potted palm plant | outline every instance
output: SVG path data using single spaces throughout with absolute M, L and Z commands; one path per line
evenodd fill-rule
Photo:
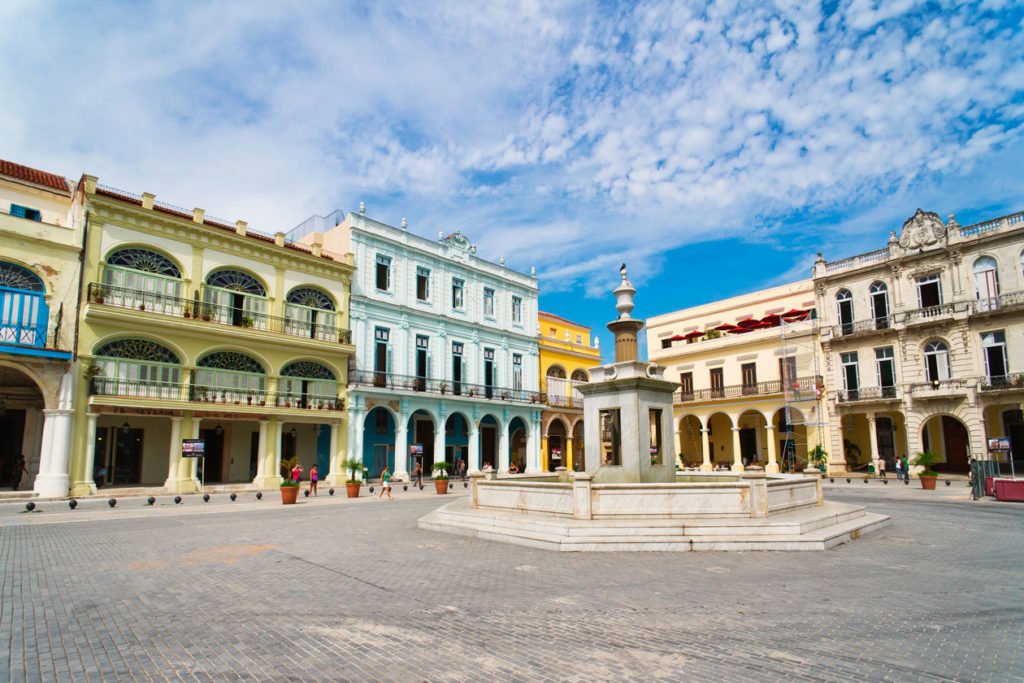
M 938 473 L 932 469 L 935 464 L 940 461 L 940 456 L 932 451 L 924 451 L 916 454 L 910 464 L 924 468 L 918 474 L 923 489 L 928 490 L 934 490 L 936 487 Z
M 291 504 L 295 504 L 296 502 L 299 491 L 299 482 L 288 478 L 282 480 L 280 488 L 282 499 L 282 504 L 286 505 Z
M 434 473 L 434 480 L 436 493 L 440 494 L 444 494 L 448 492 L 448 486 L 449 482 L 448 471 L 452 467 L 451 464 L 445 461 L 434 462 L 432 469 Z
M 361 460 L 357 458 L 349 458 L 344 461 L 343 466 L 348 472 L 348 476 L 346 483 L 347 496 L 351 498 L 359 497 L 361 482 L 357 477 L 357 472 L 363 472 L 363 464 Z

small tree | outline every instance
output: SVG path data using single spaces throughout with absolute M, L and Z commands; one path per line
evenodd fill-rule
M 924 468 L 919 474 L 919 476 L 938 476 L 938 473 L 932 469 L 935 464 L 941 460 L 939 455 L 931 451 L 923 451 L 916 454 L 909 464 Z
M 448 480 L 448 470 L 452 467 L 451 463 L 444 461 L 440 461 L 433 464 L 432 471 L 436 473 L 434 477 L 437 480 Z
M 815 466 L 820 467 L 818 468 L 824 467 L 827 462 L 828 454 L 819 443 L 809 454 L 809 461 Z
M 344 461 L 343 466 L 348 472 L 348 477 L 345 483 L 358 483 L 360 479 L 357 479 L 357 472 L 362 473 L 365 469 L 361 460 L 357 458 L 349 458 Z

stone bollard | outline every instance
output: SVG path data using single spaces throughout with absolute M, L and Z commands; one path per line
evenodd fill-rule
M 567 468 L 563 467 L 556 467 L 555 469 L 558 479 L 559 483 L 569 483 L 571 480 Z
M 592 520 L 592 475 L 582 472 L 573 473 L 573 516 L 577 519 Z
M 471 508 L 475 510 L 479 508 L 479 498 L 478 485 L 480 481 L 487 479 L 487 472 L 476 471 L 469 474 L 471 481 Z
M 750 516 L 753 518 L 764 518 L 768 517 L 768 504 L 767 479 L 764 472 L 746 472 L 741 475 L 741 480 L 747 482 L 749 486 L 750 496 Z

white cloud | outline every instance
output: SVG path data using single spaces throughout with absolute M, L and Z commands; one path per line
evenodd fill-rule
M 605 283 L 604 267 L 626 254 L 653 269 L 664 250 L 707 237 L 750 236 L 751 224 L 792 231 L 788 215 L 864 216 L 864 208 L 880 201 L 906 201 L 943 179 L 969 173 L 1019 138 L 1024 117 L 1020 11 L 991 2 L 935 7 L 909 1 L 850 0 L 826 17 L 813 3 L 779 2 L 773 7 L 741 7 L 722 2 L 701 8 L 654 0 L 615 8 L 582 3 L 500 2 L 471 5 L 454 2 L 340 7 L 330 2 L 271 5 L 224 2 L 142 5 L 127 14 L 121 5 L 58 6 L 44 3 L 3 3 L 0 16 L 19 27 L 0 44 L 0 89 L 11 96 L 0 109 L 1 156 L 68 174 L 90 172 L 113 184 L 271 229 L 287 229 L 309 215 L 370 200 L 371 214 L 396 223 L 404 215 L 423 235 L 460 226 L 489 254 L 503 253 L 519 268 L 536 262 L 550 287 Z

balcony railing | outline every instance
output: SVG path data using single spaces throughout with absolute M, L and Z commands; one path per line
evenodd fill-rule
M 431 378 L 372 371 L 351 371 L 349 375 L 349 385 L 354 386 L 362 386 L 405 391 L 473 398 L 479 398 L 530 403 L 543 403 L 543 397 L 539 392 L 492 385 L 483 385 L 464 382 L 454 382 L 448 379 Z
M 840 390 L 836 392 L 836 400 L 840 403 L 847 403 L 861 401 L 897 399 L 897 389 L 894 385 L 885 387 L 866 387 L 855 389 L 850 389 Z
M 165 294 L 111 286 L 98 283 L 89 283 L 88 298 L 91 303 L 203 321 L 226 326 L 248 328 L 260 331 L 323 341 L 336 341 L 340 343 L 350 343 L 351 337 L 348 329 L 335 326 L 279 317 L 191 298 L 178 297 Z
M 1011 389 L 1019 389 L 1024 390 L 1024 373 L 1016 373 L 997 376 L 983 377 L 979 387 L 981 391 L 995 391 Z
M 1015 310 L 1024 307 L 1024 291 L 1019 291 L 1001 294 L 996 297 L 989 297 L 976 300 L 973 304 L 972 312 L 976 314 Z
M 821 377 L 802 377 L 790 383 L 777 380 L 728 386 L 690 391 L 676 390 L 674 394 L 674 402 L 682 402 L 702 400 L 727 399 L 778 394 L 788 391 L 798 392 L 808 392 L 808 397 L 820 383 Z
M 583 396 L 577 386 L 588 383 L 580 380 L 564 379 L 550 376 L 546 378 L 547 385 L 546 398 L 546 404 L 550 406 L 569 408 L 581 408 L 583 403 Z
M 911 385 L 910 390 L 911 395 L 918 398 L 924 398 L 935 397 L 939 398 L 963 394 L 966 390 L 968 383 L 966 379 L 961 378 L 957 379 L 935 380 Z
M 904 324 L 911 324 L 927 322 L 951 316 L 955 313 L 967 310 L 969 304 L 966 302 L 953 302 L 907 311 L 904 315 Z
M 893 321 L 892 316 L 881 316 L 881 317 L 858 321 L 845 323 L 841 323 L 832 328 L 832 332 L 834 337 L 850 336 L 872 331 L 877 331 L 891 329 L 893 325 Z
M 300 395 L 287 393 L 225 388 L 209 388 L 187 384 L 100 377 L 94 377 L 90 383 L 90 396 L 186 402 L 224 406 L 249 406 L 325 410 L 344 410 L 344 399 L 334 395 Z

